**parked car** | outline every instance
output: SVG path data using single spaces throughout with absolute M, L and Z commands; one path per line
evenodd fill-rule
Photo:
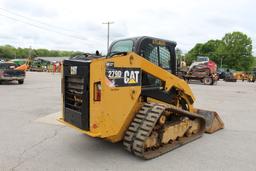
M 235 70 L 229 69 L 227 69 L 227 71 L 225 73 L 223 80 L 227 82 L 237 82 L 237 78 L 235 72 Z
M 4 63 L 0 63 L 0 83 L 2 83 L 4 81 L 18 81 L 19 84 L 23 84 L 24 83 L 25 75 L 25 71 L 16 70 L 17 65 L 13 63 L 9 63 L 5 62 Z
M 224 79 L 225 77 L 225 75 L 226 69 L 222 68 L 218 68 L 217 72 L 219 80 L 220 79 Z

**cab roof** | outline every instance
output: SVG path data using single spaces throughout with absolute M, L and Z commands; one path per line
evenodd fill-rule
M 141 36 L 139 37 L 135 37 L 120 39 L 113 42 L 111 44 L 108 50 L 108 54 L 109 54 L 111 50 L 113 45 L 118 42 L 121 41 L 128 40 L 132 40 L 134 44 L 135 49 L 134 49 L 136 53 L 140 47 L 142 43 L 143 42 L 147 40 L 155 40 L 160 42 L 164 42 L 169 45 L 175 48 L 177 44 L 175 41 L 168 40 L 164 39 L 158 38 L 147 36 Z
M 174 41 L 163 39 L 154 37 L 146 36 L 137 36 L 139 37 L 134 37 L 121 39 L 117 40 L 111 43 L 113 44 L 119 41 L 124 40 L 133 40 L 135 44 L 142 41 L 146 39 L 159 40 L 164 41 L 168 43 L 173 44 L 175 46 L 178 44 Z

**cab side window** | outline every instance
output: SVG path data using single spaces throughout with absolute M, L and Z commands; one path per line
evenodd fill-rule
M 171 53 L 169 49 L 167 47 L 154 44 L 151 42 L 144 42 L 141 48 L 140 55 L 156 65 L 157 65 L 167 70 L 170 70 L 170 65 Z M 143 73 L 142 80 L 142 85 L 145 86 L 161 87 L 162 85 L 162 81 L 155 77 L 146 73 Z
M 148 46 L 145 46 L 143 50 L 144 52 L 143 56 L 147 59 L 153 63 L 157 65 L 159 65 L 158 56 L 158 47 L 151 44 L 148 44 Z
M 170 61 L 171 55 L 170 50 L 166 47 L 164 46 L 154 45 L 151 43 L 145 43 L 142 47 L 141 51 L 141 55 L 145 58 L 152 62 L 153 63 L 165 69 L 170 69 Z
M 171 57 L 170 51 L 165 47 L 161 47 L 160 45 L 159 50 L 159 57 L 160 61 L 159 62 L 159 66 L 160 66 L 165 69 L 169 69 L 170 67 L 170 55 Z

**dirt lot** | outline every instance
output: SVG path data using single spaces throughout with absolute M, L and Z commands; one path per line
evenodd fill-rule
M 145 161 L 131 155 L 122 149 L 122 144 L 113 144 L 97 139 L 93 139 L 64 126 L 55 124 L 54 113 L 59 112 L 61 107 L 60 96 L 60 74 L 38 73 L 28 73 L 24 85 L 19 85 L 15 83 L 0 85 L 0 133 L 1 137 L 0 144 L 0 170 L 7 170 L 11 169 L 22 170 L 124 170 L 255 170 L 256 166 L 256 160 L 255 156 L 256 152 L 256 104 L 256 83 L 239 82 L 235 83 L 229 83 L 220 81 L 216 86 L 207 86 L 195 84 L 190 84 L 197 99 L 196 107 L 212 110 L 216 110 L 224 120 L 226 128 L 212 135 L 205 135 L 200 139 L 155 159 L 149 161 Z

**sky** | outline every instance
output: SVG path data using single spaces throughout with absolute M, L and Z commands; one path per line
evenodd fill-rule
M 110 42 L 124 38 L 140 36 L 151 36 L 171 40 L 177 42 L 177 47 L 186 52 L 193 48 L 196 43 L 204 43 L 211 39 L 221 39 L 227 32 L 240 31 L 245 33 L 252 38 L 254 55 L 256 51 L 256 15 L 256 0 L 155 0 L 128 0 L 124 1 L 118 0 L 38 0 L 0 0 L 0 20 L 1 24 L 0 31 L 0 45 L 8 44 L 18 47 L 44 48 L 55 50 L 68 50 L 90 52 L 95 52 L 96 49 L 105 54 L 107 47 L 107 26 L 102 23 L 108 21 L 115 22 L 110 25 Z

